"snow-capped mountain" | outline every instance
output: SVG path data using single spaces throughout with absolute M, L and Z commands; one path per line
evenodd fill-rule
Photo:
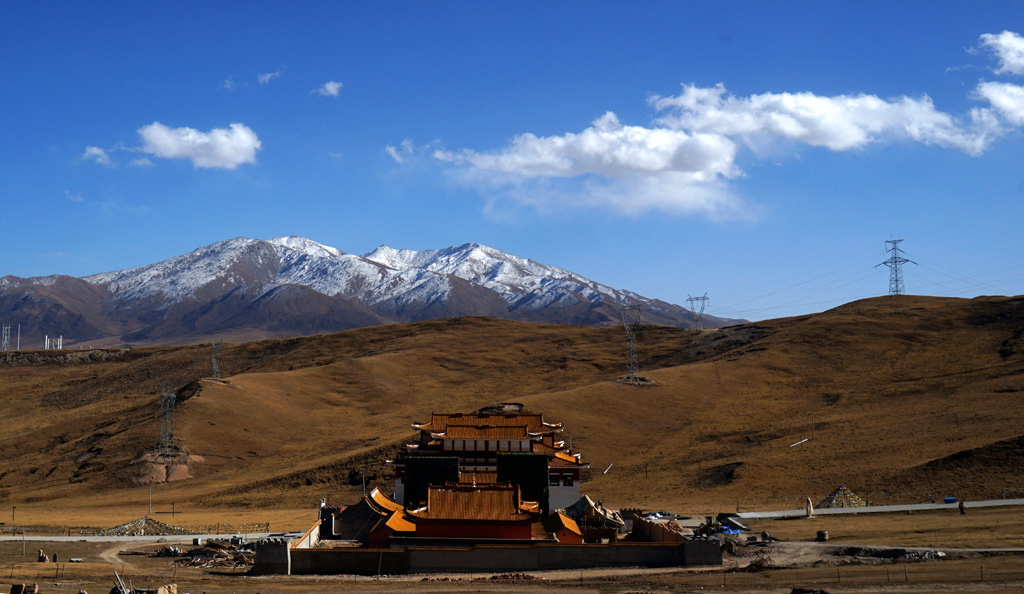
M 483 315 L 555 323 L 606 324 L 618 323 L 620 305 L 640 304 L 646 322 L 680 326 L 692 326 L 693 315 L 682 307 L 603 285 L 570 272 L 474 243 L 438 250 L 413 251 L 382 246 L 361 257 L 300 237 L 280 237 L 268 241 L 244 238 L 225 240 L 158 263 L 79 278 L 56 276 L 21 279 L 14 277 L 0 278 L 0 314 L 7 320 L 20 320 L 37 334 L 64 334 L 72 343 L 114 337 L 130 343 L 181 342 L 213 336 L 248 337 L 318 333 L 389 322 L 464 315 Z M 705 317 L 705 326 L 736 322 Z

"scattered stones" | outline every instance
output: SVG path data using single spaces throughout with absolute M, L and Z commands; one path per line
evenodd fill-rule
M 536 581 L 543 580 L 544 578 L 524 573 L 507 573 L 503 574 L 496 574 L 489 577 L 473 578 L 434 577 L 425 577 L 420 581 L 427 582 L 459 582 L 502 581 L 506 582 L 529 581 Z

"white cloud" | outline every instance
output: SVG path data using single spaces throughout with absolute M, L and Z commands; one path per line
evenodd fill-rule
M 614 113 L 606 113 L 581 132 L 543 137 L 528 133 L 515 136 L 504 148 L 493 152 L 434 150 L 433 157 L 455 166 L 457 179 L 482 189 L 492 198 L 507 198 L 543 210 L 561 205 L 601 207 L 634 215 L 649 211 L 705 214 L 715 218 L 739 218 L 748 207 L 730 190 L 729 181 L 744 174 L 736 163 L 740 144 L 757 150 L 767 143 L 781 146 L 796 143 L 842 151 L 857 149 L 881 142 L 913 141 L 962 151 L 979 156 L 993 140 L 1006 131 L 996 114 L 1015 124 L 1024 124 L 1024 88 L 1007 85 L 980 86 L 977 95 L 989 100 L 993 108 L 975 108 L 962 118 L 937 110 L 929 97 L 883 99 L 869 94 L 822 96 L 811 93 L 767 93 L 742 97 L 732 96 L 721 84 L 714 87 L 685 86 L 679 95 L 649 99 L 660 115 L 650 126 L 622 125 Z M 401 163 L 405 156 L 397 147 L 387 146 L 386 152 Z
M 143 142 L 142 151 L 160 158 L 184 158 L 192 160 L 196 167 L 233 169 L 243 163 L 255 163 L 256 152 L 261 148 L 261 142 L 251 129 L 240 123 L 232 123 L 228 129 L 218 128 L 205 132 L 186 127 L 170 128 L 158 122 L 139 128 L 138 133 Z
M 80 158 L 87 160 L 92 159 L 97 163 L 106 166 L 111 166 L 112 162 L 107 152 L 102 148 L 94 146 L 88 146 Z
M 398 147 L 391 145 L 387 145 L 384 150 L 389 155 L 398 163 L 404 163 L 408 157 L 413 154 L 414 148 L 411 139 L 403 139 Z
M 320 87 L 311 91 L 311 94 L 317 94 L 324 96 L 338 97 L 343 84 L 339 82 L 329 81 Z
M 513 137 L 509 147 L 498 153 L 479 153 L 469 150 L 454 152 L 439 150 L 434 153 L 435 158 L 458 164 L 467 163 L 478 169 L 529 177 L 573 177 L 593 173 L 608 178 L 618 178 L 640 173 L 674 171 L 692 176 L 695 181 L 711 181 L 719 176 L 732 177 L 739 173 L 733 163 L 736 150 L 734 143 L 724 136 L 711 134 L 689 134 L 685 131 L 622 125 L 614 113 L 608 112 L 580 133 L 567 133 L 561 136 L 541 137 L 528 133 Z
M 232 77 L 230 77 L 221 82 L 220 88 L 233 92 L 237 86 Z
M 740 97 L 728 94 L 722 84 L 713 87 L 702 88 L 685 84 L 681 95 L 666 97 L 652 97 L 651 102 L 657 110 L 670 112 L 656 121 L 669 128 L 717 134 L 753 141 L 767 137 L 790 140 L 837 151 L 847 150 L 886 140 L 911 140 L 960 150 L 973 155 L 980 154 L 1000 131 L 998 124 L 986 109 L 973 109 L 966 121 L 960 121 L 949 114 L 937 110 L 928 96 L 916 99 L 905 96 L 887 100 L 872 95 L 856 95 L 822 96 L 811 93 L 769 93 Z
M 73 193 L 69 191 L 65 190 L 65 196 L 69 201 L 79 203 L 84 201 L 84 197 L 80 192 L 76 193 Z
M 1015 126 L 1024 126 L 1024 86 L 998 82 L 982 82 L 977 86 L 976 91 L 977 96 L 988 101 L 997 112 L 1009 123 Z
M 741 96 L 731 95 L 721 83 L 710 88 L 684 84 L 680 94 L 649 99 L 659 116 L 648 126 L 624 126 L 610 111 L 580 132 L 550 136 L 516 135 L 505 147 L 483 153 L 470 149 L 433 151 L 433 157 L 454 167 L 453 176 L 482 190 L 492 203 L 505 197 L 543 211 L 562 205 L 601 207 L 633 214 L 649 211 L 701 213 L 720 218 L 742 216 L 740 209 L 748 209 L 730 190 L 730 181 L 743 174 L 736 162 L 740 147 L 749 148 L 754 157 L 765 157 L 764 148 L 793 151 L 799 145 L 826 148 L 835 152 L 863 149 L 879 143 L 912 142 L 955 150 L 974 156 L 980 155 L 998 138 L 1016 127 L 1024 127 L 1024 86 L 998 82 L 980 82 L 970 98 L 988 103 L 956 116 L 938 109 L 928 95 L 885 98 L 865 93 L 828 96 L 806 92 L 771 92 Z M 980 45 L 998 58 L 998 73 L 1024 74 L 1024 37 L 1010 31 L 980 36 Z M 409 154 L 391 144 L 384 151 L 401 164 Z
M 281 74 L 281 70 L 269 73 L 260 73 L 257 78 L 260 85 L 268 85 L 272 79 L 278 78 Z
M 1004 30 L 1001 34 L 993 34 L 987 33 L 980 36 L 981 46 L 988 49 L 994 53 L 999 61 L 999 67 L 994 71 L 998 74 L 1007 73 L 1019 75 L 1024 74 L 1024 37 L 1014 32 Z
M 145 157 L 141 157 L 131 161 L 130 164 L 134 166 L 145 167 L 153 166 L 152 162 L 149 158 Z
M 742 174 L 735 164 L 737 145 L 724 135 L 688 132 L 681 130 L 622 125 L 613 112 L 608 112 L 579 133 L 567 133 L 559 136 L 541 137 L 527 133 L 515 137 L 505 149 L 495 153 L 481 153 L 470 150 L 453 151 L 435 150 L 434 158 L 462 167 L 461 178 L 466 182 L 496 190 L 520 202 L 543 208 L 560 202 L 572 205 L 599 206 L 630 214 L 654 210 L 683 213 L 703 213 L 717 217 L 736 216 L 740 204 L 723 182 Z M 583 179 L 581 190 L 551 190 L 546 179 Z

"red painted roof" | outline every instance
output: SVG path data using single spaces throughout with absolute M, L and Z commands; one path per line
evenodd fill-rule
M 412 425 L 417 429 L 436 433 L 443 432 L 448 425 L 476 425 L 509 426 L 526 426 L 529 432 L 534 433 L 548 431 L 560 431 L 563 425 L 544 423 L 542 414 L 467 414 L 463 413 L 445 414 L 434 413 L 429 423 Z
M 505 426 L 483 425 L 469 426 L 471 425 L 457 425 L 449 424 L 444 432 L 442 437 L 452 439 L 528 439 L 527 426 Z
M 412 520 L 465 520 L 509 522 L 530 521 L 534 515 L 521 509 L 518 487 L 507 485 L 479 485 L 475 487 L 463 485 L 447 485 L 445 486 L 431 486 L 428 491 L 428 501 L 426 509 L 409 512 Z

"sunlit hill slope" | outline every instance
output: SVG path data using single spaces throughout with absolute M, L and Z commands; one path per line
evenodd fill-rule
M 312 506 L 322 495 L 340 503 L 356 499 L 363 472 L 371 484 L 390 485 L 385 459 L 411 433 L 410 422 L 426 420 L 432 411 L 465 411 L 512 400 L 563 424 L 593 468 L 583 490 L 611 505 L 682 509 L 731 508 L 757 497 L 820 498 L 841 483 L 881 503 L 892 493 L 992 497 L 1024 485 L 1024 406 L 1024 298 L 947 299 L 906 296 L 862 300 L 819 314 L 702 331 L 663 327 L 644 327 L 639 339 L 641 373 L 657 384 L 644 388 L 623 384 L 625 341 L 623 329 L 539 324 L 487 318 L 461 318 L 380 326 L 327 335 L 223 345 L 221 382 L 211 380 L 209 345 L 125 350 L 6 353 L 0 357 L 0 452 L 0 494 L 7 503 L 57 501 L 115 505 L 124 492 L 159 476 L 149 464 L 160 433 L 158 394 L 164 381 L 176 392 L 175 436 L 189 456 L 188 478 L 158 485 L 162 495 L 209 505 Z

